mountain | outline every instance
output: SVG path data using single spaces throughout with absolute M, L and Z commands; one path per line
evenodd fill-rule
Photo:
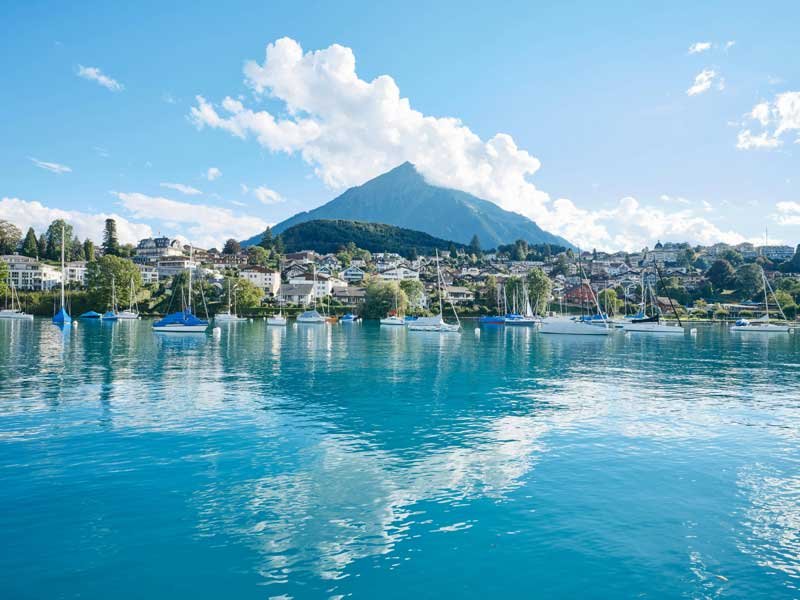
M 566 240 L 543 230 L 527 217 L 504 210 L 495 204 L 465 192 L 428 184 L 411 163 L 407 162 L 359 186 L 351 188 L 333 200 L 313 210 L 299 213 L 275 226 L 272 233 L 282 233 L 294 225 L 313 220 L 345 220 L 388 224 L 429 234 L 435 237 L 466 244 L 477 234 L 483 248 L 487 249 L 522 239 L 530 243 L 546 243 L 569 247 L 573 246 Z M 243 242 L 243 245 L 252 245 L 260 241 L 260 235 Z
M 435 249 L 446 250 L 453 244 L 459 249 L 467 247 L 465 245 L 434 237 L 426 233 L 398 227 L 392 225 L 342 220 L 314 220 L 297 224 L 283 231 L 281 235 L 286 251 L 293 252 L 304 250 L 313 250 L 320 253 L 335 253 L 346 242 L 353 242 L 357 247 L 373 252 L 394 252 L 407 257 L 416 252 L 420 254 L 432 255 Z

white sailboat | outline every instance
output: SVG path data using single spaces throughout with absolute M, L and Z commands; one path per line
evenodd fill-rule
M 451 305 L 458 324 L 450 324 L 445 322 L 442 315 L 442 280 L 437 249 L 436 254 L 437 280 L 439 303 L 439 314 L 429 317 L 420 317 L 407 323 L 407 328 L 412 331 L 424 331 L 446 333 L 459 333 L 461 328 L 457 313 L 451 301 Z
M 405 326 L 406 322 L 404 318 L 399 314 L 398 301 L 398 291 L 396 286 L 395 288 L 395 307 L 394 314 L 388 315 L 380 320 L 380 325 L 393 326 Z
M 287 321 L 286 317 L 282 315 L 282 309 L 279 308 L 278 313 L 267 318 L 267 326 L 287 326 Z
M 572 335 L 586 335 L 605 336 L 609 335 L 612 331 L 607 322 L 604 315 L 601 311 L 597 297 L 589 284 L 589 289 L 603 324 L 597 325 L 592 325 L 589 321 L 562 316 L 554 316 L 543 319 L 540 329 L 540 333 L 549 334 Z M 581 277 L 586 277 L 581 266 L 579 266 Z
M 645 315 L 641 318 L 633 318 L 629 320 L 622 325 L 622 330 L 626 332 L 641 333 L 674 334 L 681 335 L 685 334 L 685 330 L 679 316 L 677 311 L 672 303 L 671 296 L 669 299 L 673 312 L 678 320 L 678 325 L 662 323 L 660 317 L 656 296 L 652 288 L 649 284 L 645 287 L 644 280 L 642 276 L 642 311 Z M 650 297 L 653 316 L 646 317 L 648 294 Z M 654 261 L 655 268 L 660 279 L 661 275 L 660 271 Z
M 754 333 L 788 333 L 791 328 L 779 302 L 762 268 L 761 272 L 763 285 L 765 308 L 765 314 L 761 317 L 752 321 L 745 319 L 739 319 L 729 330 L 733 332 Z M 777 306 L 783 321 L 781 324 L 772 323 L 769 310 L 769 297 L 768 292 L 772 294 Z
M 323 324 L 327 322 L 327 319 L 317 311 L 317 300 L 316 277 L 316 268 L 314 264 L 313 269 L 313 278 L 312 293 L 313 309 L 311 310 L 305 311 L 296 318 L 296 323 L 309 324 Z
M 10 307 L 6 305 L 6 308 L 0 309 L 0 319 L 33 320 L 33 315 L 25 313 L 22 309 L 20 301 L 12 280 L 9 276 L 9 291 L 7 297 L 7 303 L 10 297 Z M 15 297 L 16 299 L 16 308 L 15 305 Z
M 118 312 L 116 316 L 117 320 L 135 320 L 140 318 L 138 307 L 135 300 L 134 283 L 134 278 L 131 276 L 129 291 L 129 305 L 128 309 Z
M 226 323 L 247 321 L 247 318 L 236 315 L 235 304 L 235 296 L 233 296 L 234 300 L 232 302 L 232 284 L 229 278 L 228 285 L 228 307 L 226 311 L 218 313 L 214 317 L 215 323 Z
M 533 326 L 541 322 L 540 318 L 536 317 L 531 307 L 526 284 L 523 281 L 522 288 L 522 298 L 520 303 L 524 308 L 524 314 L 519 314 L 515 312 L 506 315 L 504 323 L 510 326 Z M 515 296 L 515 308 L 516 306 L 516 294 Z

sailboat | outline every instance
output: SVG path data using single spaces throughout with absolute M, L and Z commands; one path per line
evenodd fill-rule
M 118 317 L 117 305 L 116 303 L 115 278 L 112 274 L 112 295 L 111 308 L 107 312 L 102 315 L 102 320 L 107 321 L 116 321 Z
M 496 293 L 497 291 L 497 314 L 493 315 L 486 315 L 479 318 L 479 323 L 483 325 L 505 325 L 507 308 L 505 310 L 501 310 L 501 300 L 499 292 L 499 284 Z M 507 306 L 505 286 L 504 284 L 502 288 L 503 292 L 503 305 Z
M 209 324 L 207 320 L 201 320 L 192 313 L 192 270 L 190 265 L 188 271 L 188 298 L 185 306 L 181 311 L 169 314 L 153 324 L 153 332 L 174 333 L 202 333 L 206 331 Z M 192 248 L 190 244 L 190 264 L 192 259 Z
M 642 310 L 643 316 L 640 318 L 633 318 L 629 320 L 622 325 L 622 330 L 626 332 L 649 333 L 684 334 L 683 324 L 670 296 L 668 295 L 669 302 L 673 312 L 678 320 L 678 325 L 671 325 L 660 322 L 660 310 L 657 304 L 655 293 L 650 285 L 644 286 L 644 277 L 642 280 Z M 651 299 L 651 304 L 653 311 L 653 315 L 648 317 L 646 313 L 647 305 L 647 299 L 648 293 Z M 654 267 L 666 291 L 666 289 L 658 265 L 654 261 Z
M 311 310 L 305 311 L 298 316 L 296 320 L 297 323 L 310 324 L 322 324 L 327 322 L 327 319 L 316 310 L 317 303 L 316 274 L 316 268 L 314 264 L 313 269 L 313 284 L 312 289 L 313 309 Z
M 65 257 L 65 228 L 62 223 L 61 248 L 61 276 L 60 310 L 56 313 L 52 319 L 52 323 L 59 325 L 69 325 L 72 323 L 72 319 L 66 309 L 65 300 L 65 286 L 66 280 Z
M 282 315 L 282 309 L 279 309 L 278 313 L 267 318 L 267 326 L 287 326 L 287 321 L 286 317 Z
M 214 318 L 215 323 L 225 323 L 246 321 L 246 318 L 238 316 L 235 311 L 235 295 L 232 303 L 232 284 L 230 278 L 228 281 L 228 308 L 225 312 L 221 312 L 215 315 Z
M 10 297 L 10 306 L 0 310 L 0 319 L 32 320 L 33 320 L 33 315 L 26 313 L 22 310 L 20 301 L 12 280 L 9 277 L 9 292 L 7 298 Z M 16 298 L 16 309 L 15 306 L 15 296 Z
M 116 316 L 117 320 L 135 320 L 140 318 L 137 305 L 135 300 L 134 279 L 135 278 L 131 277 L 129 291 L 129 305 L 128 309 L 118 312 Z
M 381 325 L 394 326 L 405 326 L 406 322 L 404 318 L 399 314 L 398 299 L 398 290 L 396 285 L 394 292 L 395 298 L 395 308 L 392 315 L 391 313 L 385 317 L 379 320 Z
M 429 317 L 419 317 L 413 321 L 409 321 L 407 326 L 410 331 L 427 331 L 445 333 L 451 332 L 456 333 L 460 332 L 461 326 L 457 314 L 451 300 L 451 307 L 458 323 L 456 324 L 450 324 L 445 322 L 442 315 L 442 296 L 443 292 L 442 279 L 439 263 L 438 250 L 436 252 L 437 280 L 439 305 L 439 314 Z
M 521 304 L 524 305 L 524 314 L 519 314 L 515 312 L 511 314 L 507 314 L 505 318 L 505 324 L 511 326 L 533 326 L 542 321 L 535 316 L 531 307 L 526 285 L 523 281 L 522 288 L 522 293 Z
M 563 316 L 556 316 L 548 317 L 542 320 L 540 331 L 545 334 L 582 335 L 599 335 L 606 336 L 610 334 L 612 330 L 609 327 L 600 308 L 597 297 L 589 284 L 589 289 L 602 322 L 601 326 L 596 326 L 585 320 Z M 579 262 L 579 268 L 582 279 L 586 277 Z
M 739 319 L 729 330 L 733 332 L 756 333 L 788 333 L 791 329 L 777 297 L 771 287 L 762 268 L 761 272 L 765 306 L 765 314 L 761 317 L 752 321 L 745 319 Z M 769 293 L 771 293 L 775 301 L 783 321 L 781 324 L 772 324 L 769 309 Z

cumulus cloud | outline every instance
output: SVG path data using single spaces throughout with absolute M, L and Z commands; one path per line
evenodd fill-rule
M 259 186 L 253 189 L 253 193 L 260 202 L 266 205 L 275 204 L 284 202 L 284 198 L 277 192 L 265 186 Z
M 45 170 L 58 174 L 73 172 L 71 168 L 65 165 L 53 162 L 48 162 L 39 160 L 33 157 L 29 157 L 29 160 L 33 162 L 36 166 Z
M 782 225 L 800 225 L 800 202 L 783 201 L 776 204 L 777 213 L 775 216 L 775 221 Z
M 186 195 L 197 195 L 202 194 L 202 191 L 193 187 L 180 183 L 176 183 L 162 182 L 159 186 L 177 191 Z
M 79 77 L 96 82 L 100 85 L 114 92 L 119 92 L 123 90 L 124 86 L 114 79 L 102 73 L 101 69 L 94 67 L 86 67 L 79 65 L 77 73 Z
M 134 192 L 112 192 L 135 218 L 157 220 L 173 228 L 176 233 L 182 233 L 194 244 L 204 247 L 220 247 L 227 238 L 243 239 L 265 230 L 268 223 L 260 218 L 244 215 L 238 215 L 226 208 L 177 201 L 162 197 L 152 196 Z
M 704 69 L 696 76 L 693 84 L 686 92 L 687 95 L 692 96 L 698 95 L 707 91 L 710 89 L 715 79 L 718 75 L 717 72 L 712 69 Z
M 690 54 L 698 54 L 704 52 L 712 48 L 712 42 L 696 42 L 689 47 L 688 52 Z
M 111 213 L 92 214 L 71 210 L 66 210 L 48 207 L 37 201 L 28 201 L 17 198 L 3 197 L 0 201 L 0 214 L 5 219 L 13 223 L 25 231 L 28 227 L 32 227 L 39 233 L 44 232 L 53 220 L 63 219 L 73 226 L 76 235 L 81 239 L 89 238 L 98 242 L 102 240 L 102 236 L 106 218 L 115 218 L 119 238 L 122 243 L 135 243 L 140 239 L 152 236 L 152 231 L 149 225 L 133 222 L 117 214 Z
M 764 101 L 757 103 L 746 117 L 754 123 L 750 125 L 745 125 L 738 135 L 737 142 L 737 148 L 744 150 L 777 148 L 783 144 L 785 139 L 794 137 L 794 143 L 800 143 L 800 92 L 794 91 L 777 94 L 772 102 Z M 756 128 L 756 132 L 752 131 L 751 126 Z
M 222 171 L 216 167 L 212 167 L 207 170 L 206 177 L 209 181 L 213 181 L 218 178 L 222 176 Z
M 644 240 L 642 226 L 633 219 L 616 223 L 605 211 L 588 211 L 565 199 L 554 200 L 529 180 L 540 168 L 540 160 L 518 146 L 510 134 L 498 133 L 484 141 L 457 118 L 427 116 L 413 108 L 409 99 L 402 97 L 395 81 L 386 74 L 367 82 L 357 76 L 355 56 L 350 48 L 335 44 L 318 51 L 306 52 L 291 38 L 283 38 L 267 45 L 264 62 L 246 61 L 243 79 L 258 99 L 282 103 L 283 111 L 272 113 L 265 109 L 245 106 L 242 100 L 229 96 L 217 103 L 199 95 L 188 116 L 198 128 L 217 129 L 243 139 L 251 137 L 270 151 L 299 155 L 325 184 L 334 190 L 360 184 L 409 160 L 431 184 L 467 191 L 534 220 L 542 227 L 583 246 L 614 248 L 617 240 L 610 230 L 632 227 L 632 234 L 620 233 L 620 246 L 631 247 Z M 695 222 L 694 229 L 678 224 L 688 215 L 684 211 L 677 213 L 672 231 L 697 241 L 710 237 L 700 230 L 708 224 Z M 637 213 L 640 218 L 652 221 L 653 212 Z M 631 203 L 627 201 L 618 213 L 630 212 Z M 712 70 L 708 86 L 716 75 Z M 665 211 L 657 214 L 671 217 Z

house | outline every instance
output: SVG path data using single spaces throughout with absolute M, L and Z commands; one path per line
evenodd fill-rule
M 191 260 L 187 257 L 183 257 L 179 258 L 162 259 L 157 262 L 158 279 L 165 279 L 176 275 L 189 269 L 196 270 L 199 266 L 197 262 Z
M 359 282 L 363 281 L 366 276 L 366 272 L 362 268 L 355 266 L 351 265 L 341 273 L 343 279 L 348 282 Z
M 468 303 L 474 301 L 474 293 L 466 287 L 458 286 L 445 286 L 445 297 L 455 304 L 459 304 Z
M 584 281 L 579 284 L 567 288 L 564 294 L 564 300 L 569 303 L 576 304 L 586 304 L 594 302 L 594 296 L 592 290 L 587 282 Z
M 757 249 L 760 255 L 763 256 L 771 261 L 784 261 L 789 260 L 794 257 L 795 250 L 793 247 L 784 245 L 778 245 L 774 246 L 767 245 L 761 246 Z
M 312 262 L 316 259 L 317 255 L 314 251 L 309 250 L 305 250 L 305 251 L 290 253 L 284 255 L 284 260 L 291 262 L 295 262 L 304 264 L 308 264 Z
M 364 288 L 352 286 L 339 286 L 333 288 L 331 296 L 334 299 L 345 304 L 354 305 L 364 303 L 366 296 L 366 292 Z
M 10 280 L 14 287 L 20 290 L 47 291 L 60 284 L 62 280 L 62 274 L 60 269 L 40 262 L 33 258 L 14 254 L 0 257 L 2 261 L 8 263 Z
M 314 286 L 314 296 L 317 298 L 322 298 L 331 294 L 334 283 L 345 286 L 346 282 L 329 276 L 324 274 L 316 273 L 316 279 L 313 273 L 306 272 L 301 276 L 290 278 L 287 283 L 296 285 L 303 284 L 310 284 Z
M 145 264 L 155 263 L 164 258 L 181 256 L 183 252 L 182 246 L 179 240 L 166 237 L 158 237 L 156 238 L 146 238 L 139 241 L 137 245 L 133 259 L 134 263 Z
M 240 277 L 249 281 L 264 291 L 267 296 L 275 297 L 280 287 L 281 281 L 281 275 L 279 271 L 260 266 L 248 266 L 241 269 L 239 272 Z
M 405 266 L 397 266 L 385 270 L 379 273 L 379 278 L 383 280 L 392 281 L 399 281 L 411 279 L 419 280 L 419 272 L 411 269 Z
M 307 306 L 313 302 L 313 283 L 303 283 L 301 284 L 281 284 L 278 293 L 278 301 L 282 304 L 294 304 L 302 306 Z
M 86 271 L 87 273 L 86 261 L 73 261 L 65 263 L 66 278 L 67 283 L 76 283 L 81 286 L 85 286 L 86 282 Z
M 151 265 L 137 264 L 137 266 L 140 272 L 143 285 L 148 285 L 158 283 L 158 271 L 156 267 Z
M 283 274 L 284 279 L 289 280 L 304 275 L 308 269 L 306 265 L 302 264 L 293 264 L 284 269 Z

